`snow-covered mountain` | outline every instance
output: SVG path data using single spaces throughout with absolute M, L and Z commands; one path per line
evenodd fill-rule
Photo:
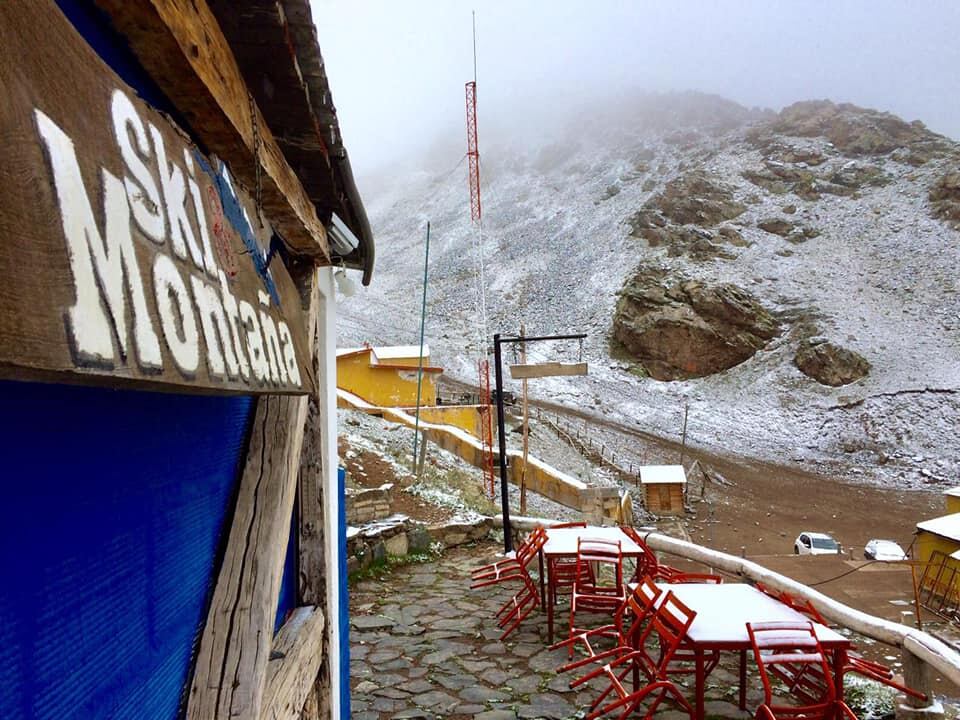
M 879 482 L 956 484 L 960 479 L 960 231 L 960 145 L 888 114 L 824 102 L 797 103 L 778 114 L 747 109 L 713 96 L 682 94 L 639 98 L 626 105 L 583 113 L 551 142 L 482 147 L 486 332 L 516 333 L 522 320 L 530 334 L 587 332 L 582 354 L 591 364 L 588 378 L 550 378 L 530 384 L 533 395 L 590 411 L 670 438 L 679 436 L 685 404 L 689 406 L 688 440 L 718 452 L 753 457 Z M 432 224 L 426 334 L 434 361 L 454 377 L 472 383 L 482 325 L 477 289 L 480 236 L 470 221 L 465 162 L 450 171 L 393 176 L 387 189 L 365 199 L 377 239 L 377 266 L 372 286 L 340 304 L 340 343 L 401 343 L 417 341 L 426 221 Z M 663 381 L 613 339 L 613 319 L 622 288 L 637 273 L 664 285 L 670 308 L 677 308 L 670 286 L 736 286 L 734 296 L 748 296 L 777 320 L 779 334 L 759 340 L 760 350 L 727 370 L 688 379 Z M 822 384 L 797 369 L 797 351 L 824 342 L 864 358 L 870 372 L 860 380 L 836 387 Z M 574 359 L 580 350 L 574 343 L 534 349 L 533 359 Z M 712 192 L 728 205 L 715 215 Z

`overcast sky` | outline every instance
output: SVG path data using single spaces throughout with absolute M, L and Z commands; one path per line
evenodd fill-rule
M 909 120 L 920 119 L 934 130 L 960 140 L 960 0 L 589 0 L 474 0 L 312 0 L 314 16 L 344 139 L 361 184 L 379 167 L 404 161 L 431 147 L 464 144 L 464 83 L 472 78 L 471 9 L 476 10 L 481 151 L 486 127 L 535 129 L 543 111 L 561 115 L 585 97 L 611 98 L 635 91 L 694 90 L 716 93 L 749 106 L 780 108 L 799 99 L 826 98 L 888 110 Z

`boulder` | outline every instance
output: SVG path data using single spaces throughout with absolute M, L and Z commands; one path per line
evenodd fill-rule
M 804 374 L 822 384 L 835 387 L 851 383 L 868 375 L 871 365 L 867 360 L 855 352 L 828 341 L 820 336 L 802 342 L 794 358 L 795 365 Z
M 710 285 L 681 278 L 668 278 L 666 270 L 649 268 L 638 271 L 622 288 L 613 321 L 614 336 L 654 379 L 665 381 L 701 377 L 726 370 L 748 359 L 780 333 L 779 324 L 750 293 L 733 284 Z
M 795 230 L 795 224 L 792 222 L 783 218 L 771 217 L 761 219 L 757 222 L 757 226 L 761 229 L 769 233 L 785 237 Z

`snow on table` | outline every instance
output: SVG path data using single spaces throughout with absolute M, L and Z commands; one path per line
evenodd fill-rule
M 804 623 L 810 621 L 807 617 L 749 585 L 740 583 L 723 584 L 657 584 L 662 593 L 661 600 L 669 590 L 682 603 L 697 613 L 686 635 L 693 643 L 705 649 L 716 646 L 727 648 L 743 648 L 751 646 L 745 623 L 778 622 L 793 622 Z M 834 630 L 817 623 L 813 623 L 815 633 L 826 650 L 849 646 L 850 640 Z
M 588 526 L 584 528 L 547 528 L 547 541 L 543 548 L 544 556 L 573 556 L 577 554 L 578 538 L 595 539 L 615 542 L 619 541 L 623 556 L 638 556 L 643 554 L 644 550 L 618 527 Z

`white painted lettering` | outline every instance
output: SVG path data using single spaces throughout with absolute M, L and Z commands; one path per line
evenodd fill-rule
M 145 295 L 130 230 L 130 212 L 123 183 L 106 170 L 102 170 L 105 228 L 101 237 L 92 211 L 72 141 L 48 116 L 36 109 L 37 128 L 47 148 L 60 208 L 63 231 L 66 238 L 77 300 L 68 312 L 67 321 L 79 362 L 113 366 L 115 358 L 113 336 L 117 339 L 122 359 L 128 358 L 127 298 L 132 305 L 133 334 L 138 362 L 146 369 L 160 369 L 162 364 L 159 342 L 147 311 Z M 102 298 L 109 312 L 109 320 L 103 309 Z
M 301 379 L 296 354 L 296 350 L 287 323 L 282 320 L 277 323 L 278 329 L 278 333 L 283 350 L 283 359 L 287 374 L 291 383 L 297 386 L 301 386 Z
M 196 266 L 202 270 L 204 266 L 202 253 L 196 242 L 188 216 L 186 202 L 186 184 L 183 171 L 175 163 L 168 161 L 163 136 L 155 126 L 151 125 L 149 127 L 158 161 L 160 182 L 167 215 L 171 245 L 178 258 L 185 259 L 189 247 L 190 256 Z
M 270 367 L 264 349 L 263 341 L 256 312 L 253 306 L 244 300 L 239 300 L 239 306 L 243 327 L 246 332 L 247 345 L 251 368 L 255 378 L 262 383 L 270 381 Z
M 207 364 L 211 375 L 223 377 L 225 372 L 232 380 L 239 375 L 239 365 L 232 346 L 225 312 L 216 287 L 205 283 L 200 277 L 190 276 L 191 287 L 201 322 L 201 326 L 207 350 Z
M 243 337 L 241 333 L 242 326 L 240 322 L 238 303 L 230 291 L 225 274 L 220 270 L 219 275 L 223 307 L 229 324 L 234 350 L 239 366 L 240 374 L 243 380 L 247 381 L 250 377 L 250 369 L 244 350 Z
M 165 240 L 165 219 L 156 182 L 146 163 L 151 159 L 150 143 L 143 123 L 130 99 L 119 89 L 113 92 L 111 107 L 115 135 L 124 162 L 129 173 L 124 179 L 127 196 L 134 219 L 141 230 L 152 241 L 162 244 Z
M 199 336 L 194 312 L 188 291 L 173 261 L 169 256 L 157 253 L 154 260 L 153 271 L 154 292 L 162 330 L 167 344 L 176 364 L 183 374 L 191 376 L 197 371 L 199 364 Z
M 187 169 L 187 183 L 193 203 L 194 212 L 197 223 L 202 248 L 203 266 L 210 277 L 216 279 L 218 270 L 217 261 L 212 248 L 206 220 L 206 214 L 202 199 L 202 194 L 195 178 L 194 165 L 189 148 L 185 148 L 183 153 L 185 165 Z

